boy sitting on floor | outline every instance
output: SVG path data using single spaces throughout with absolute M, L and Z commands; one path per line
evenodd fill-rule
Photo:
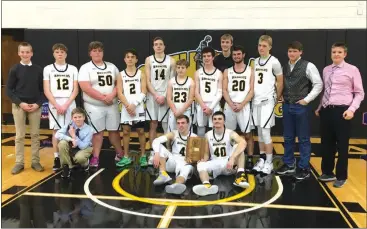
M 92 141 L 93 131 L 92 127 L 85 123 L 85 115 L 84 111 L 80 108 L 74 108 L 71 114 L 72 116 L 72 122 L 69 124 L 64 126 L 59 130 L 57 131 L 55 136 L 59 143 L 58 145 L 59 149 L 60 163 L 63 169 L 61 177 L 64 178 L 69 178 L 71 174 L 71 169 L 76 165 L 81 165 L 85 171 L 89 171 L 89 158 L 92 152 Z

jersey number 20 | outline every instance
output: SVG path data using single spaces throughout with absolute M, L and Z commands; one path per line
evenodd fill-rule
M 235 80 L 234 82 L 233 80 L 232 91 L 244 91 L 245 89 L 245 81 L 243 80 L 237 81 L 239 80 Z

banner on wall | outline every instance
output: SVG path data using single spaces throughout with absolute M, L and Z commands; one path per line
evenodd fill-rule
M 48 109 L 48 102 L 46 102 L 42 104 L 41 116 L 41 120 L 48 120 L 48 114 L 49 116 Z
M 196 70 L 200 69 L 202 66 L 202 61 L 201 50 L 205 48 L 206 47 L 208 47 L 212 40 L 212 36 L 208 35 L 206 35 L 202 40 L 198 41 L 198 45 L 195 49 L 179 51 L 171 54 L 167 54 L 172 57 L 177 61 L 180 59 L 184 59 L 188 61 L 189 65 L 187 72 L 187 76 L 193 77 Z M 283 103 L 279 102 L 278 103 L 275 107 L 274 112 L 276 117 L 278 118 L 282 118 L 282 104 Z M 142 64 L 137 67 L 143 72 L 145 68 L 145 64 Z M 121 113 L 122 105 L 119 100 L 119 109 Z M 217 56 L 218 55 L 222 52 L 219 50 L 215 50 Z

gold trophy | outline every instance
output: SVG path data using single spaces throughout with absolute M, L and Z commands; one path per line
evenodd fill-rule
M 203 158 L 203 157 L 206 151 L 207 153 L 208 147 L 207 139 L 203 137 L 189 137 L 187 144 L 186 157 L 191 163 L 196 163 Z

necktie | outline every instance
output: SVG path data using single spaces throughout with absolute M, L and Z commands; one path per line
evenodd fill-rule
M 79 128 L 77 129 L 76 130 L 76 135 L 79 139 L 79 134 L 80 130 Z
M 331 94 L 332 84 L 332 80 L 334 75 L 334 71 L 339 67 L 337 66 L 333 66 L 332 69 L 332 71 L 327 82 L 326 81 L 325 88 L 324 97 L 325 99 L 322 105 L 324 108 L 329 105 L 330 96 Z

